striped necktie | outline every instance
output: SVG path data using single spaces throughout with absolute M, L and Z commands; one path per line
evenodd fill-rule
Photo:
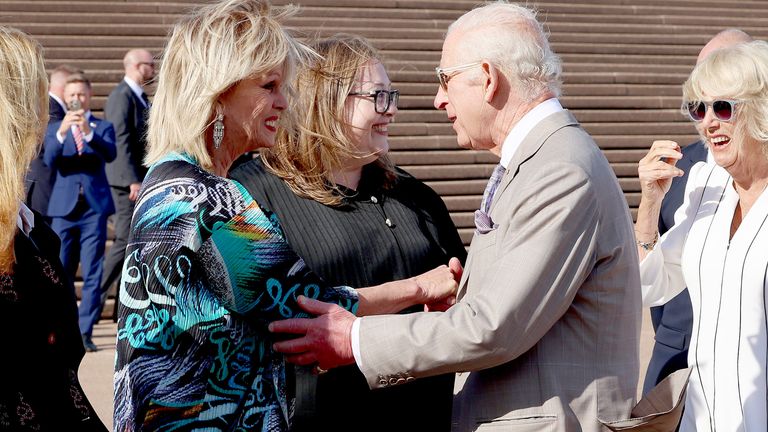
M 480 209 L 475 211 L 475 223 L 478 233 L 483 234 L 492 230 L 496 225 L 490 217 L 489 213 L 491 204 L 496 191 L 506 171 L 506 170 L 500 163 L 494 170 L 488 182 L 482 198 Z
M 490 207 L 497 188 L 506 170 L 500 163 L 495 168 L 489 180 L 485 190 L 483 196 L 480 208 L 483 211 L 487 213 L 490 211 Z
M 77 151 L 79 155 L 83 153 L 84 147 L 84 141 L 81 129 L 78 125 L 72 125 L 71 129 L 76 146 Z

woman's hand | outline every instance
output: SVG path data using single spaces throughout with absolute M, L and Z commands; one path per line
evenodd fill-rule
M 667 140 L 654 141 L 648 153 L 639 161 L 638 170 L 642 195 L 642 200 L 652 203 L 660 203 L 671 186 L 672 179 L 683 175 L 683 171 L 675 167 L 676 162 L 683 157 L 679 146 L 676 142 Z
M 442 265 L 421 275 L 414 277 L 425 306 L 425 311 L 444 311 L 451 307 L 455 302 L 455 297 L 459 282 L 463 271 L 463 267 L 458 259 L 454 257 L 449 262 L 448 266 Z
M 462 271 L 462 267 L 458 258 L 451 258 L 448 265 L 443 265 L 418 276 L 382 284 L 376 286 L 357 289 L 358 301 L 357 315 L 361 316 L 396 313 L 411 306 L 422 304 L 427 305 L 427 310 L 445 310 L 455 303 L 455 296 Z

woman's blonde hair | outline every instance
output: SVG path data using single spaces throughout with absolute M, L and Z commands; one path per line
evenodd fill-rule
M 0 273 L 11 272 L 14 261 L 13 245 L 19 209 L 19 202 L 23 199 L 25 190 L 25 177 L 32 159 L 37 155 L 48 118 L 47 89 L 48 83 L 40 44 L 24 33 L 10 27 L 0 26 Z
M 164 52 L 158 78 L 158 84 L 148 121 L 148 150 L 144 163 L 149 166 L 171 152 L 189 153 L 206 170 L 212 170 L 212 161 L 206 146 L 206 131 L 215 118 L 217 100 L 220 95 L 243 79 L 260 76 L 276 68 L 282 68 L 284 75 L 284 90 L 288 96 L 292 93 L 291 84 L 296 62 L 301 61 L 312 52 L 293 38 L 279 22 L 295 12 L 295 8 L 288 7 L 279 12 L 272 9 L 266 0 L 228 0 L 202 7 L 175 25 Z M 290 109 L 280 117 L 284 127 L 290 124 Z
M 336 206 L 343 203 L 344 195 L 334 181 L 332 173 L 343 167 L 346 161 L 371 155 L 361 153 L 351 141 L 352 133 L 348 119 L 350 114 L 345 111 L 346 100 L 356 83 L 362 67 L 370 61 L 378 61 L 381 55 L 365 38 L 353 35 L 339 34 L 310 45 L 322 58 L 304 67 L 298 72 L 297 96 L 298 126 L 296 131 L 280 131 L 274 148 L 262 150 L 262 156 L 268 169 L 284 180 L 296 195 L 314 200 L 327 205 Z M 374 162 L 385 170 L 385 187 L 391 185 L 396 178 L 394 167 L 385 153 Z
M 736 107 L 737 125 L 743 132 L 762 143 L 763 152 L 768 158 L 768 44 L 764 41 L 753 41 L 714 51 L 695 67 L 683 87 L 683 98 L 684 102 L 701 101 L 710 98 L 718 98 L 742 101 Z

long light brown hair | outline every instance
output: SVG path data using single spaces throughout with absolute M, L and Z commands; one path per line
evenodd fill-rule
M 346 161 L 369 156 L 360 152 L 352 142 L 352 135 L 345 106 L 346 100 L 356 83 L 362 67 L 371 60 L 379 61 L 380 54 L 364 37 L 344 34 L 339 34 L 332 37 L 312 43 L 311 47 L 323 58 L 300 69 L 297 82 L 297 106 L 298 128 L 293 132 L 284 130 L 280 132 L 273 148 L 262 150 L 262 157 L 267 168 L 285 181 L 296 195 L 314 200 L 326 205 L 335 206 L 343 203 L 345 196 L 333 179 L 333 172 L 343 167 Z M 385 188 L 396 180 L 394 167 L 385 153 L 375 161 L 385 172 Z
M 25 175 L 33 158 L 37 155 L 48 118 L 47 89 L 47 78 L 40 44 L 24 33 L 10 27 L 0 26 L 0 273 L 11 273 L 15 260 L 13 247 L 20 201 L 24 198 L 25 189 L 24 185 Z

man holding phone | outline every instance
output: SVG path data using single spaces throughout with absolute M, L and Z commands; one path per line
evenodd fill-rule
M 82 267 L 83 286 L 79 311 L 79 325 L 86 351 L 92 352 L 98 350 L 91 338 L 93 327 L 101 313 L 100 288 L 107 228 L 106 220 L 115 210 L 105 172 L 105 164 L 116 158 L 114 126 L 110 123 L 97 118 L 90 113 L 91 83 L 84 75 L 75 74 L 68 77 L 64 92 L 64 100 L 68 108 L 63 120 L 49 124 L 44 143 L 45 147 L 44 162 L 56 172 L 56 179 L 48 209 L 48 216 L 52 218 L 52 227 L 61 239 L 61 260 L 68 275 L 73 281 L 79 263 Z

